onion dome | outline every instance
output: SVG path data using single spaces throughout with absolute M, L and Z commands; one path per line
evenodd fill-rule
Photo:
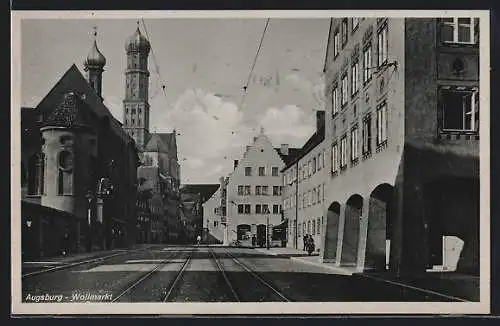
M 127 52 L 127 53 L 132 52 L 140 52 L 149 53 L 149 52 L 151 48 L 150 43 L 147 39 L 147 38 L 142 35 L 139 28 L 139 21 L 137 24 L 137 28 L 134 34 L 128 38 L 125 44 L 125 48 Z
M 104 56 L 100 51 L 97 46 L 96 39 L 97 33 L 95 30 L 94 35 L 94 42 L 92 47 L 84 63 L 85 67 L 94 67 L 103 68 L 106 63 L 106 60 Z

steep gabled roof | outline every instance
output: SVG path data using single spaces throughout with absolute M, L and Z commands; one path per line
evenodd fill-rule
M 325 130 L 324 125 L 323 123 L 322 127 L 311 136 L 302 147 L 289 161 L 286 165 L 282 170 L 283 171 L 287 169 L 291 166 L 298 162 L 299 160 L 305 156 L 320 144 L 322 143 L 325 137 Z
M 79 96 L 74 93 L 66 94 L 60 104 L 56 107 L 45 121 L 44 126 L 66 127 L 67 128 L 91 127 L 92 123 L 90 115 L 92 113 L 88 106 Z
M 98 118 L 108 118 L 110 129 L 125 142 L 133 142 L 133 140 L 123 129 L 120 122 L 116 120 L 108 109 L 104 104 L 99 96 L 82 74 L 75 64 L 73 64 L 58 81 L 36 107 L 38 111 L 44 114 L 45 117 L 49 116 L 52 112 L 62 100 L 64 95 L 69 92 L 74 92 L 80 94 L 84 94 L 85 102 Z
M 217 191 L 220 186 L 220 184 L 186 184 L 182 186 L 180 190 L 181 194 L 200 194 L 202 203 L 203 203 L 207 200 Z
M 285 164 L 286 165 L 293 160 L 295 156 L 299 153 L 300 149 L 301 148 L 289 148 L 288 151 L 288 155 L 285 155 L 281 153 L 281 149 L 279 148 L 274 148 L 280 156 L 283 161 Z

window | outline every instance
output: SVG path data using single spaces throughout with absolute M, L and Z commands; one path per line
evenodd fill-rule
M 270 187 L 266 186 L 262 186 L 262 195 L 266 196 L 269 195 L 268 188 Z
M 338 55 L 340 50 L 340 33 L 338 27 L 337 29 L 334 33 L 334 57 L 335 59 Z
M 341 80 L 341 106 L 343 107 L 347 104 L 348 92 L 348 78 L 347 73 L 344 73 Z
M 338 149 L 338 144 L 336 143 L 334 143 L 332 147 L 332 171 L 330 172 L 334 173 L 338 171 L 339 156 Z
M 300 210 L 302 207 L 302 195 L 299 194 L 298 197 L 298 209 Z
M 309 220 L 307 223 L 307 231 L 310 235 L 311 231 L 311 223 Z
M 312 192 L 312 203 L 315 204 L 317 200 L 316 201 L 317 195 L 317 190 L 315 187 Z
M 278 176 L 278 167 L 272 167 L 272 176 Z
M 134 108 L 132 108 L 131 111 L 132 114 L 136 114 L 136 109 Z
M 255 195 L 262 195 L 262 186 L 256 186 L 255 189 Z
M 455 88 L 441 89 L 442 109 L 442 118 L 440 124 L 442 130 L 447 130 L 477 132 L 479 128 L 479 98 L 477 89 Z
M 472 44 L 478 41 L 476 36 L 474 20 L 471 18 L 442 18 L 441 21 L 441 40 L 445 43 L 457 43 Z
M 312 174 L 316 173 L 317 165 L 316 157 L 313 157 L 312 164 Z
M 319 203 L 320 203 L 322 198 L 321 195 L 321 186 L 318 186 L 317 194 L 318 202 Z
M 324 203 L 325 199 L 325 183 L 323 183 L 322 186 L 322 200 Z
M 251 212 L 250 204 L 245 204 L 245 214 L 250 214 Z
M 314 219 L 312 222 L 312 235 L 315 235 L 316 233 L 316 222 Z
M 279 186 L 279 195 L 282 196 L 283 194 L 283 186 Z
M 319 153 L 317 159 L 318 167 L 318 171 L 322 169 L 323 166 L 322 165 L 323 161 L 322 163 L 322 155 L 323 154 Z
M 238 185 L 237 192 L 239 196 L 244 195 L 244 186 L 242 185 Z
M 385 143 L 387 139 L 387 105 L 385 101 L 380 105 L 378 106 L 377 111 L 377 117 L 376 121 L 377 127 L 377 133 L 376 137 L 377 141 L 377 146 L 383 145 L 384 141 Z
M 306 233 L 306 223 L 304 222 L 302 224 L 303 232 L 304 236 Z
M 363 155 L 371 153 L 371 114 L 367 114 L 363 119 L 362 126 L 362 151 Z
M 273 214 L 279 214 L 280 212 L 279 205 L 273 205 Z
M 332 116 L 335 117 L 338 113 L 339 111 L 338 88 L 336 84 L 333 88 L 332 93 Z
M 218 221 L 214 221 L 213 224 L 214 227 L 217 227 L 218 223 Z
M 214 208 L 214 214 L 216 214 L 217 215 L 217 207 L 216 208 Z M 238 207 L 238 211 L 239 211 L 239 207 Z M 238 205 L 239 206 L 239 205 Z
M 358 160 L 358 127 L 356 124 L 351 130 L 351 162 L 354 162 Z
M 321 219 L 319 218 L 317 218 L 317 235 L 320 235 L 321 233 Z
M 371 44 L 369 44 L 364 47 L 363 52 L 363 83 L 366 84 L 371 80 L 372 74 L 372 66 L 371 68 L 372 62 L 372 50 Z
M 264 214 L 268 214 L 270 213 L 269 209 L 268 204 L 263 204 L 262 207 L 262 213 Z
M 238 204 L 238 214 L 243 214 L 244 212 L 244 205 L 242 204 Z
M 273 186 L 273 196 L 280 196 L 279 190 L 279 186 Z
M 388 57 L 388 38 L 387 40 L 388 29 L 387 24 L 384 24 L 378 33 L 378 65 L 379 67 L 386 63 L 387 63 Z
M 341 30 L 342 36 L 342 48 L 343 46 L 344 48 L 348 41 L 348 20 L 347 18 L 343 18 L 342 21 L 342 32 Z
M 322 166 L 325 167 L 326 157 L 326 151 L 327 150 L 323 149 L 322 156 Z
M 135 119 L 132 118 L 131 126 L 132 125 L 136 124 L 135 123 Z
M 256 204 L 256 206 L 255 213 L 258 214 L 262 214 L 262 208 L 261 204 Z
M 351 66 L 351 96 L 353 96 L 356 94 L 357 94 L 359 87 L 359 63 L 358 58 L 355 58 Z
M 344 134 L 341 139 L 340 146 L 340 168 L 343 169 L 347 166 L 347 136 Z
M 245 176 L 252 176 L 252 168 L 250 167 L 245 167 Z
M 359 24 L 360 18 L 351 18 L 352 32 L 355 32 L 359 26 Z
M 244 195 L 251 195 L 251 186 L 249 185 L 245 185 L 244 188 Z
M 265 176 L 265 167 L 259 167 L 259 176 Z

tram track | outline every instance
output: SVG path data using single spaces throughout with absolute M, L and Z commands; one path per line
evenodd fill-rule
M 229 258 L 231 262 L 232 262 L 245 272 L 246 275 L 250 275 L 251 277 L 261 288 L 260 290 L 264 289 L 278 300 L 273 300 L 271 301 L 288 302 L 293 301 L 285 295 L 273 285 L 269 282 L 264 279 L 257 273 L 251 269 L 237 258 L 228 252 L 225 252 L 225 257 Z M 227 287 L 230 291 L 235 301 L 239 302 L 248 301 L 243 298 L 253 291 L 255 291 L 255 288 L 246 287 L 236 287 L 232 284 L 236 281 L 234 279 L 232 282 L 230 277 L 229 277 L 225 267 L 221 262 L 219 258 L 213 249 L 209 249 L 210 253 L 220 273 L 221 273 Z M 247 292 L 245 296 L 244 293 L 238 293 L 235 289 L 244 288 Z

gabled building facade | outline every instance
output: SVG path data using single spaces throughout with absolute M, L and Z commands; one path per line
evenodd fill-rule
M 221 206 L 220 213 L 222 214 L 221 225 L 225 229 L 223 232 L 225 244 L 229 244 L 237 240 L 246 245 L 262 246 L 266 244 L 268 234 L 271 241 L 272 227 L 281 224 L 284 220 L 282 213 L 282 194 L 283 186 L 280 171 L 285 165 L 285 161 L 297 149 L 290 149 L 287 144 L 275 149 L 262 128 L 260 134 L 254 138 L 253 143 L 247 147 L 242 159 L 234 161 L 234 170 L 227 179 L 222 179 L 221 196 Z M 281 240 L 278 241 L 281 246 Z

